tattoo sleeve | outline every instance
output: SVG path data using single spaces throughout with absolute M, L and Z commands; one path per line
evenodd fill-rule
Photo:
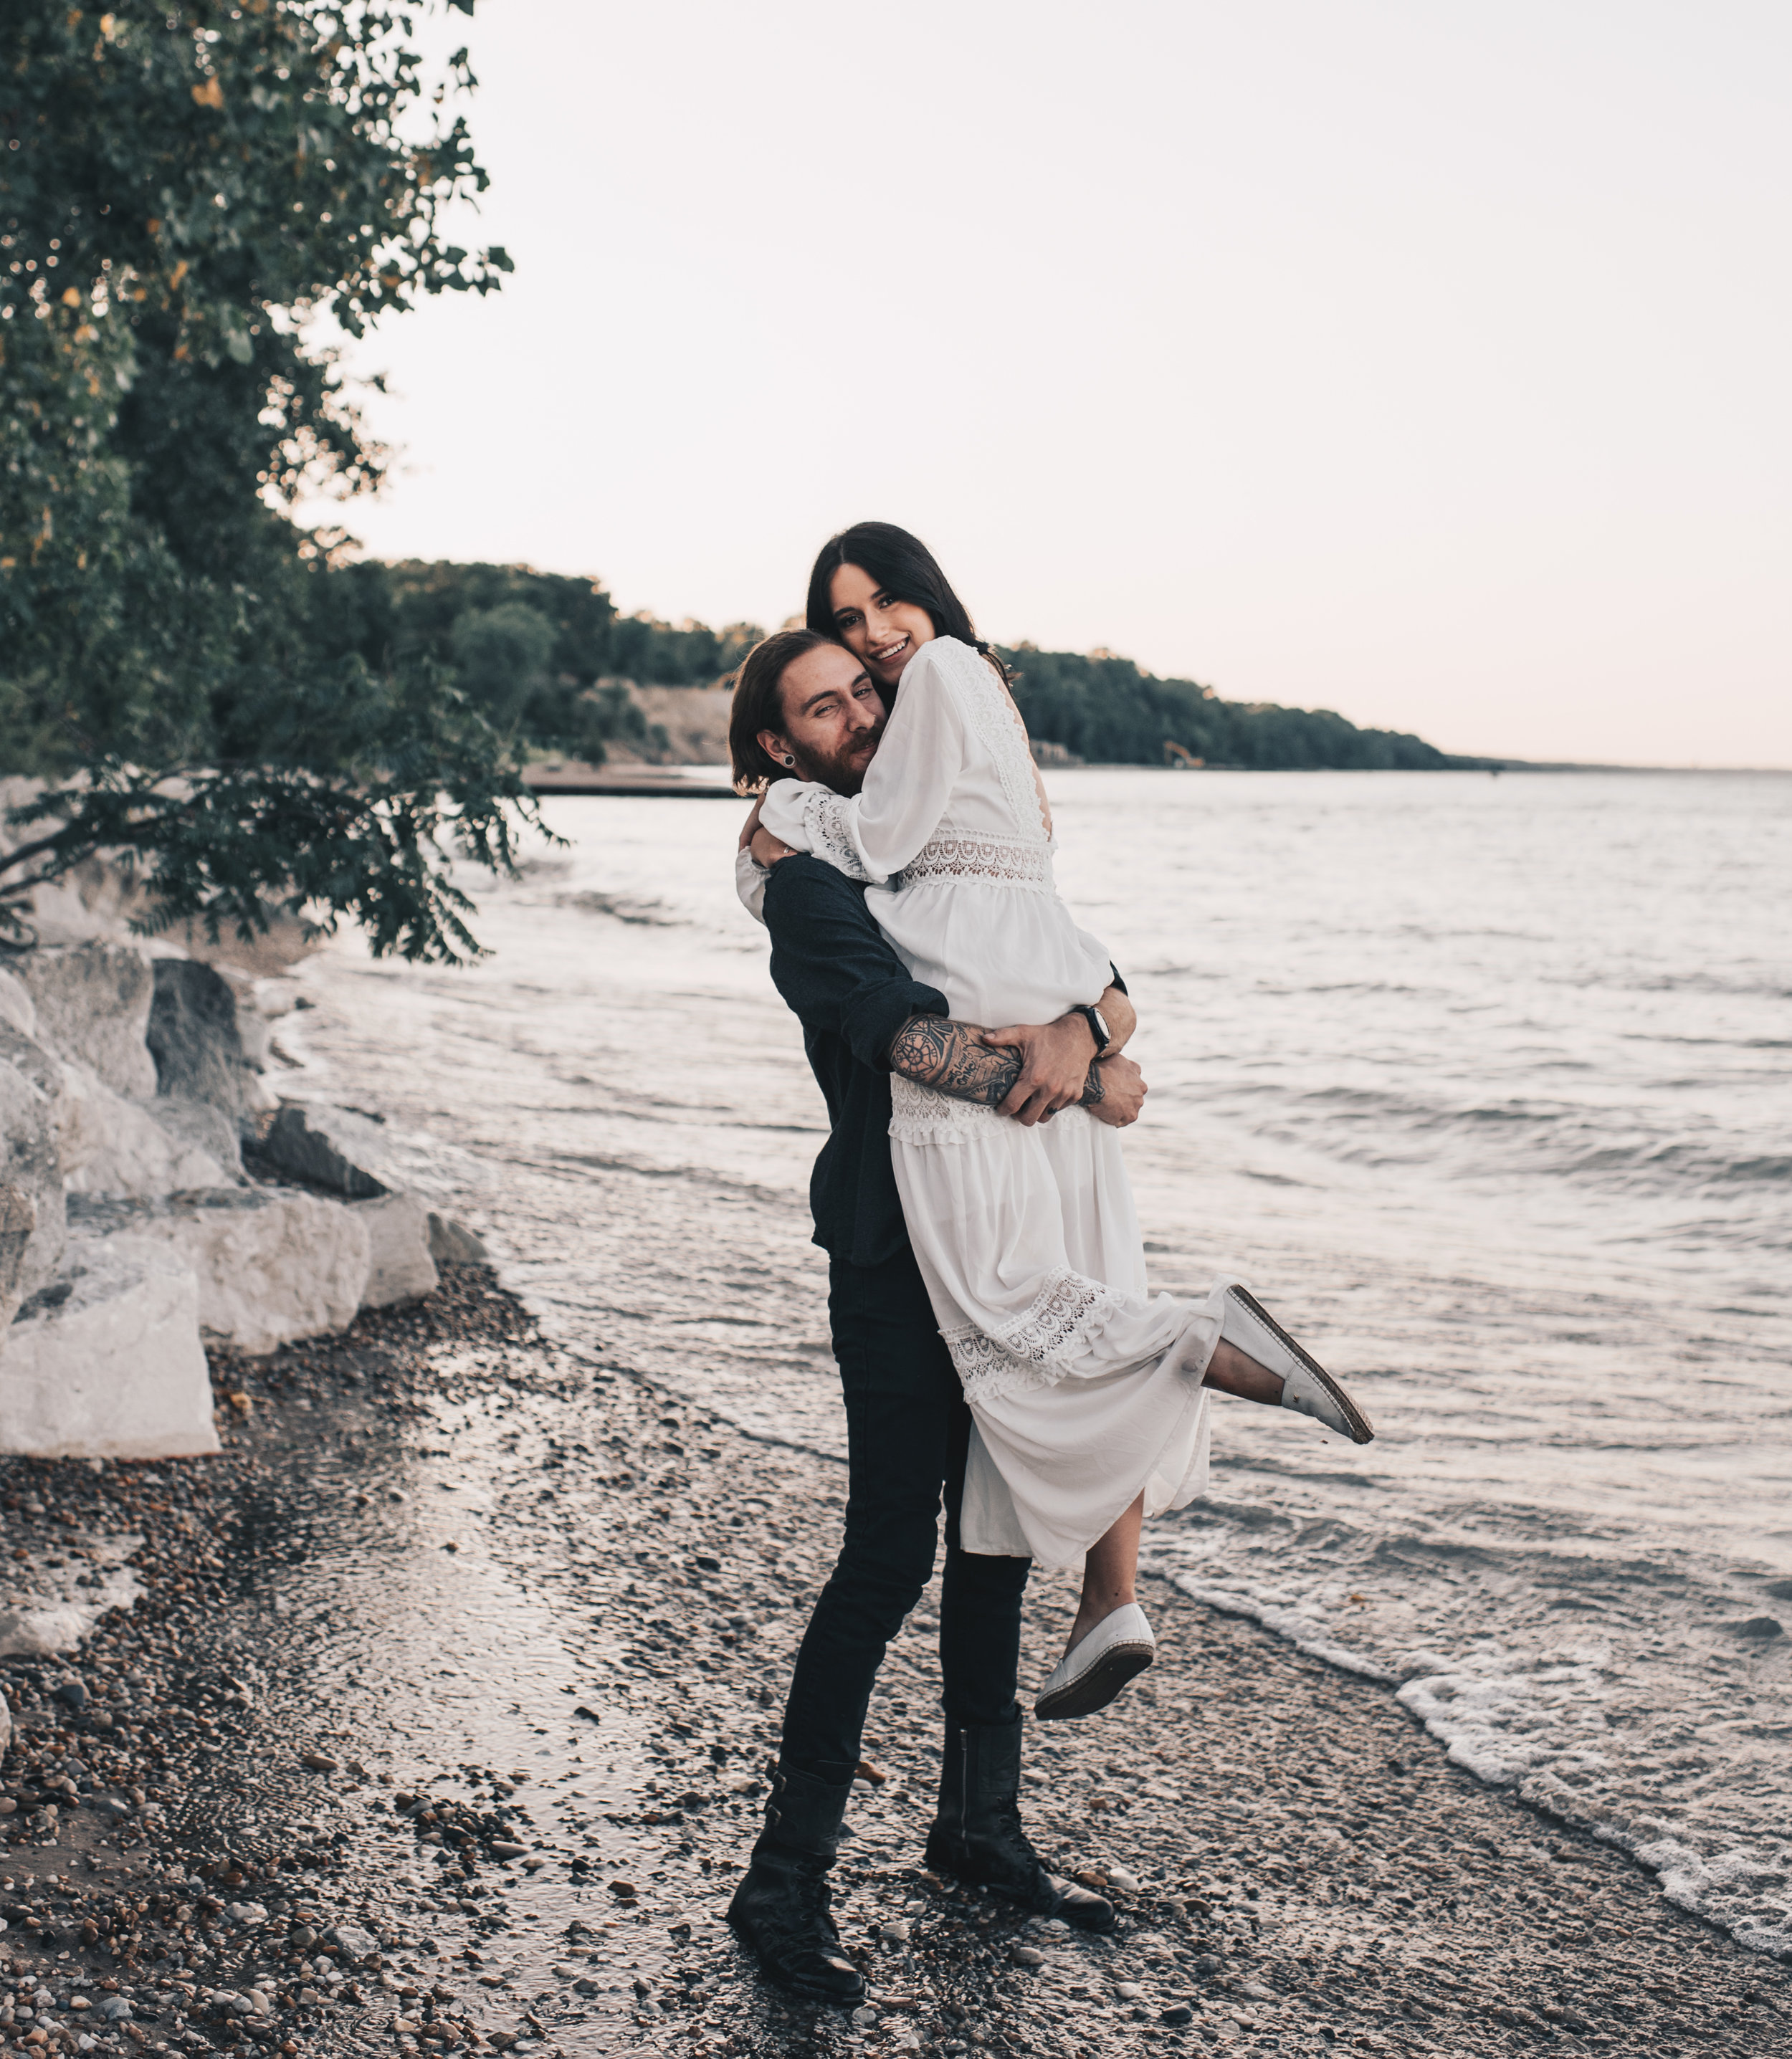
M 1020 1053 L 985 1045 L 977 1027 L 932 1015 L 917 1015 L 909 1019 L 892 1042 L 890 1053 L 892 1070 L 950 1097 L 994 1107 L 1006 1099 L 1021 1076 L 1024 1064 Z M 1080 1105 L 1089 1105 L 1105 1098 L 1098 1065 L 1092 1061 Z

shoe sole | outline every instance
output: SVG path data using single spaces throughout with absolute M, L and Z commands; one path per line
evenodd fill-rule
M 1344 1416 L 1348 1432 L 1356 1444 L 1364 1444 L 1375 1440 L 1374 1428 L 1337 1381 L 1270 1315 L 1247 1289 L 1235 1284 L 1228 1289 L 1229 1295 L 1240 1304 L 1275 1337 L 1320 1384 Z
M 1117 1918 L 1112 1904 L 1104 1902 L 1102 1913 L 1086 1912 L 1078 1914 L 1061 1901 L 1049 1909 L 1025 1894 L 980 1878 L 974 1870 L 962 1866 L 948 1847 L 936 1843 L 931 1836 L 924 1851 L 924 1863 L 930 1870 L 950 1874 L 966 1885 L 986 1887 L 990 1893 L 1029 1913 L 1056 1917 L 1073 1927 L 1094 1935 L 1111 1932 L 1117 1927 Z
M 1038 1720 L 1065 1720 L 1085 1717 L 1110 1704 L 1137 1675 L 1150 1667 L 1155 1656 L 1155 1645 L 1134 1642 L 1115 1643 L 1075 1680 L 1035 1701 L 1034 1715 Z
M 802 1999 L 854 2009 L 865 2004 L 868 1990 L 862 1981 L 856 1993 L 846 1993 L 782 1977 L 773 1971 L 764 1958 L 750 1925 L 738 1917 L 731 1906 L 725 1919 L 742 1947 L 752 1953 L 760 1977 L 779 1992 Z

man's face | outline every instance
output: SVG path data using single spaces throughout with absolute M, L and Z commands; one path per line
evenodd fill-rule
M 787 755 L 797 761 L 789 770 L 795 775 L 826 785 L 843 796 L 857 794 L 885 727 L 887 715 L 878 689 L 858 655 L 837 645 L 824 645 L 804 652 L 785 670 L 781 685 L 785 727 L 781 734 L 767 729 L 759 733 L 760 743 L 781 766 Z

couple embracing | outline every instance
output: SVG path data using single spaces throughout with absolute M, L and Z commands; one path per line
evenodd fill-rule
M 830 1318 L 848 1419 L 849 1491 L 842 1549 L 803 1636 L 786 1707 L 773 1798 L 729 1918 L 775 1980 L 810 1997 L 852 2003 L 865 1991 L 831 1922 L 826 1875 L 838 1846 L 872 1684 L 886 1648 L 931 1576 L 942 1499 L 947 1523 L 939 1639 L 946 1730 L 938 1809 L 926 1844 L 929 1866 L 1086 1929 L 1112 1927 L 1112 1905 L 1045 1869 L 1018 1818 L 1022 1715 L 1016 1700 L 1021 1596 L 1031 1564 L 1083 1569 L 1081 1601 L 1062 1657 L 1034 1702 L 1039 1719 L 1081 1718 L 1109 1704 L 1154 1657 L 1153 1635 L 1133 1590 L 1142 1519 L 1188 1504 L 1206 1485 L 1210 1391 L 1296 1411 L 1359 1443 L 1373 1433 L 1340 1385 L 1234 1280 L 1195 1300 L 1150 1292 L 1119 1132 L 1138 1117 L 1146 1087 L 1125 1049 L 1136 1021 L 1120 972 L 1055 893 L 1051 810 L 1003 669 L 926 547 L 899 528 L 866 522 L 830 540 L 810 575 L 805 627 L 767 638 L 743 664 L 735 691 L 730 740 L 737 786 L 758 795 L 736 861 L 741 898 L 771 931 L 772 979 L 797 1017 L 831 1123 L 810 1184 L 816 1240 L 830 1254 Z

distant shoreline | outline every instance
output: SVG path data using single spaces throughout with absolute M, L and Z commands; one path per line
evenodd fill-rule
M 1357 775 L 1388 773 L 1404 778 L 1420 771 L 1492 777 L 1519 774 L 1792 778 L 1792 767 L 1687 767 L 1508 760 L 1495 763 L 1479 762 L 1424 767 L 1254 767 L 1241 765 L 1211 765 L 1198 767 L 1171 767 L 1116 761 L 1045 767 L 1054 775 L 1073 771 L 1123 771 L 1158 775 L 1240 773 L 1258 775 L 1272 773 L 1334 774 Z M 690 798 L 737 799 L 741 798 L 725 780 L 691 779 L 686 766 L 624 762 L 601 767 L 571 762 L 525 767 L 522 777 L 532 794 L 539 797 Z

